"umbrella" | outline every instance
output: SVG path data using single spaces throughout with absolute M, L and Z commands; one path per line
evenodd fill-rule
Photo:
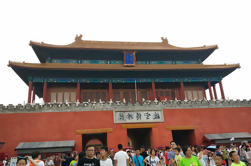
M 207 147 L 207 150 L 214 151 L 216 151 L 217 150 L 216 145 L 211 145 Z

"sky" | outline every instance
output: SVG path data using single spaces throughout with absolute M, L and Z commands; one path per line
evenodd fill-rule
M 250 47 L 251 35 L 251 0 L 245 0 L 158 0 L 128 0 L 124 1 L 118 0 L 110 0 L 102 1 L 92 0 L 88 1 L 80 0 L 69 1 L 59 0 L 2 0 L 0 3 L 0 67 L 1 76 L 0 97 L 0 104 L 22 104 L 27 102 L 28 91 L 28 87 L 11 68 L 7 66 L 9 61 L 39 63 L 38 59 L 29 44 L 29 40 L 54 44 L 68 44 L 73 42 L 76 34 L 83 34 L 83 40 L 118 41 L 132 41 L 161 42 L 161 37 L 167 37 L 170 44 L 182 47 L 193 47 L 217 44 L 219 48 L 208 58 L 204 62 L 204 64 L 235 64 L 240 63 L 241 67 L 223 79 L 223 83 L 226 99 L 251 99 L 251 78 L 250 74 L 251 68 L 251 51 Z M 219 87 L 217 84 L 218 97 L 220 96 Z M 36 98 L 37 103 L 42 101 L 37 98 Z

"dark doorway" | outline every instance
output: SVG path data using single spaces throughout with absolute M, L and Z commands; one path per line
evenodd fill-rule
M 83 134 L 82 137 L 82 144 L 83 150 L 85 149 L 86 145 L 94 145 L 96 150 L 97 149 L 98 149 L 103 146 L 107 146 L 107 133 L 101 133 L 97 134 Z
M 177 143 L 175 144 L 183 146 L 186 145 L 194 145 L 195 141 L 194 132 L 194 130 L 172 130 L 172 132 L 173 140 Z
M 151 128 L 140 128 L 138 129 L 127 129 L 127 135 L 129 139 L 129 141 L 128 145 L 133 147 L 134 148 L 139 148 L 141 146 L 148 147 L 152 146 L 150 144 L 150 136 Z

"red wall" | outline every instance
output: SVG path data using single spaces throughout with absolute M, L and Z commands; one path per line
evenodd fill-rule
M 181 126 L 187 125 L 199 127 L 195 131 L 195 138 L 197 144 L 201 144 L 204 133 L 205 134 L 225 133 L 232 132 L 247 132 L 251 133 L 251 124 L 250 126 L 251 118 L 251 107 L 242 107 L 240 108 L 237 107 L 233 108 L 211 108 L 189 109 L 167 109 L 164 111 L 165 121 L 170 126 L 174 125 Z
M 80 151 L 82 144 L 82 136 L 77 134 L 76 135 L 76 130 L 90 129 L 105 128 L 114 128 L 113 119 L 113 111 L 85 111 L 81 112 L 59 112 L 37 113 L 32 113 L 0 114 L 0 138 L 1 142 L 6 142 L 0 152 L 6 152 L 10 154 L 15 154 L 13 150 L 21 142 L 32 142 L 55 141 L 72 140 L 76 140 L 77 145 L 81 146 L 76 148 Z
M 113 111 L 82 111 L 80 112 L 58 112 L 36 113 L 18 113 L 0 114 L 0 142 L 5 142 L 5 145 L 0 149 L 0 153 L 4 152 L 10 155 L 16 155 L 14 148 L 21 142 L 34 142 L 53 141 L 76 140 L 76 148 L 78 151 L 82 150 L 82 136 L 77 134 L 75 130 L 108 128 L 113 128 L 112 132 L 107 133 L 107 143 L 109 147 L 116 148 L 117 144 L 120 143 L 127 147 L 127 130 L 120 124 L 113 124 Z M 166 126 L 195 126 L 199 127 L 195 131 L 195 141 L 198 145 L 202 143 L 203 134 L 231 132 L 247 132 L 251 133 L 251 127 L 250 123 L 251 113 L 251 107 L 245 108 L 211 108 L 189 109 L 164 109 L 164 115 L 165 123 L 156 123 L 156 127 L 152 128 L 151 135 L 151 143 L 153 147 L 164 145 L 169 145 L 169 141 L 172 140 L 172 136 L 171 131 L 166 129 Z

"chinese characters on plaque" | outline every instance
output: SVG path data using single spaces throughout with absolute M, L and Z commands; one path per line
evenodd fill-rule
M 114 123 L 132 123 L 149 122 L 162 122 L 164 121 L 163 117 L 163 113 L 161 109 L 161 111 L 156 110 L 158 111 L 114 111 Z

